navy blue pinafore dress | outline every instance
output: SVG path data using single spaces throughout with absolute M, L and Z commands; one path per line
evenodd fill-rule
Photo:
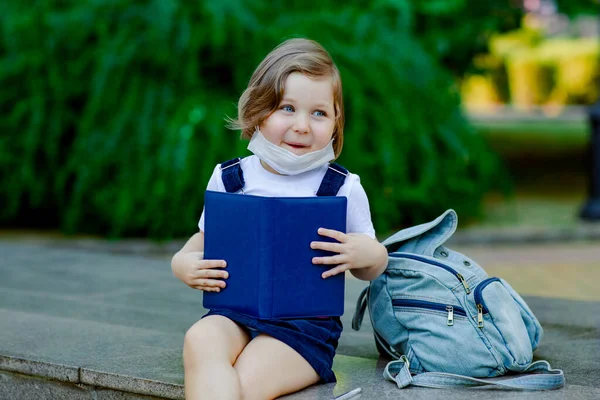
M 305 358 L 325 383 L 336 382 L 336 378 L 332 369 L 333 359 L 343 327 L 340 317 L 323 317 L 288 319 L 259 320 L 253 317 L 233 311 L 224 309 L 211 309 L 203 318 L 210 315 L 220 315 L 228 318 L 240 325 L 253 338 L 262 333 L 284 342 Z M 317 192 L 317 196 L 335 196 L 343 185 L 348 174 L 346 168 L 331 162 Z M 237 158 L 221 164 L 222 178 L 227 193 L 235 193 L 242 189 L 245 183 L 240 163 L 241 159 Z

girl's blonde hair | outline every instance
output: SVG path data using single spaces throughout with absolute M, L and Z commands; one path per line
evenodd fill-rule
M 344 113 L 341 78 L 339 71 L 328 52 L 318 43 L 309 39 L 295 38 L 285 41 L 270 52 L 257 67 L 250 80 L 247 88 L 242 94 L 238 103 L 238 118 L 230 120 L 228 127 L 237 130 L 241 130 L 241 138 L 249 140 L 257 127 L 274 112 L 278 109 L 284 93 L 284 84 L 290 73 L 300 72 L 310 77 L 331 77 L 333 84 L 333 95 L 335 114 L 335 124 L 332 138 L 334 139 L 333 146 L 336 159 L 341 152 L 343 144 Z

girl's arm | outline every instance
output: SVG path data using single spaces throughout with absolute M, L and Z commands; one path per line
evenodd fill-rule
M 228 272 L 221 270 L 227 266 L 225 260 L 204 260 L 204 233 L 201 231 L 192 236 L 181 249 L 172 257 L 171 264 L 173 274 L 184 283 L 193 288 L 201 290 L 218 292 L 227 285 L 222 279 L 228 278 Z
M 187 252 L 198 251 L 202 252 L 204 248 L 204 235 L 202 231 L 199 231 L 199 232 L 193 235 L 186 243 L 178 253 L 181 252 Z
M 367 266 L 362 268 L 351 268 L 350 271 L 352 275 L 361 280 L 372 281 L 381 275 L 386 269 L 388 262 L 388 254 L 386 249 L 382 244 L 366 235 L 359 235 L 363 237 L 364 241 L 365 242 L 358 246 L 362 247 L 358 251 L 363 253 L 368 256 Z
M 373 280 L 380 276 L 386 268 L 388 260 L 386 248 L 379 242 L 364 234 L 353 233 L 347 234 L 334 230 L 320 228 L 318 232 L 320 235 L 332 238 L 338 241 L 338 243 L 324 242 L 311 242 L 311 248 L 324 250 L 339 253 L 333 256 L 313 258 L 313 264 L 332 265 L 338 264 L 337 266 L 322 273 L 322 277 L 326 278 L 348 270 L 357 278 L 363 280 Z

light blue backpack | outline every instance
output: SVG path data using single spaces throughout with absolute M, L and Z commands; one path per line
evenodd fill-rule
M 402 230 L 382 242 L 389 251 L 389 261 L 386 271 L 369 285 L 359 296 L 352 324 L 354 330 L 360 329 L 364 313 L 368 306 L 377 346 L 380 353 L 395 358 L 385 368 L 383 377 L 397 383 L 400 388 L 410 385 L 436 388 L 478 386 L 533 390 L 548 390 L 564 387 L 564 373 L 560 370 L 552 369 L 546 361 L 533 362 L 533 353 L 542 338 L 542 327 L 525 302 L 505 280 L 488 276 L 484 270 L 473 260 L 444 246 L 457 227 L 457 214 L 452 210 L 448 210 L 434 221 Z M 488 379 L 504 375 L 510 375 L 499 379 Z

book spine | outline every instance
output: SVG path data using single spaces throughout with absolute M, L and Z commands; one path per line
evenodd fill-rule
M 273 289 L 274 279 L 273 250 L 272 248 L 276 231 L 273 225 L 275 223 L 271 217 L 271 210 L 275 205 L 273 199 L 266 198 L 261 202 L 260 217 L 260 237 L 258 238 L 260 245 L 259 258 L 260 262 L 258 270 L 259 276 L 257 281 L 261 287 L 258 288 L 259 304 L 259 318 L 270 319 L 273 317 Z

